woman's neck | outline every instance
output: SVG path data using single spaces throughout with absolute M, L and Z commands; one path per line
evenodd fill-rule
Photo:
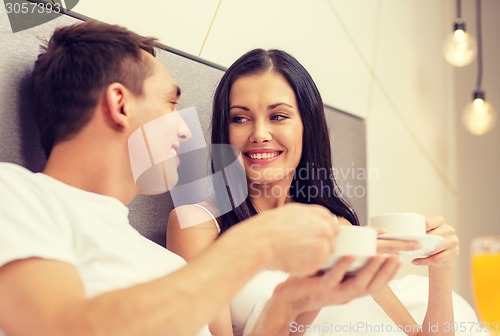
M 287 180 L 281 180 L 276 182 L 270 183 L 266 183 L 250 182 L 248 186 L 249 190 L 249 195 L 252 203 L 254 207 L 258 213 L 266 210 L 276 208 L 285 204 L 293 201 L 293 199 L 289 196 L 289 192 L 291 184 L 291 181 Z

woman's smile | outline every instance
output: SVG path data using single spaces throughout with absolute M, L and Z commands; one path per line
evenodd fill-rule
M 254 149 L 256 150 L 251 150 L 244 152 L 244 158 L 251 164 L 263 165 L 271 163 L 276 161 L 283 152 L 283 151 L 279 150 L 269 149 Z

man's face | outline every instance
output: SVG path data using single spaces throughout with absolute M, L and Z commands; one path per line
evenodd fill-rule
M 176 83 L 162 64 L 148 53 L 144 52 L 144 57 L 147 57 L 153 68 L 153 73 L 143 82 L 143 93 L 139 96 L 132 96 L 129 107 L 133 112 L 136 128 L 134 131 L 139 129 L 143 136 L 151 158 L 153 153 L 157 153 L 161 157 L 166 159 L 162 164 L 163 176 L 164 182 L 168 189 L 175 185 L 178 180 L 177 168 L 180 162 L 177 153 L 181 142 L 185 141 L 191 137 L 191 132 L 182 118 L 176 111 L 176 105 L 180 94 L 180 90 Z

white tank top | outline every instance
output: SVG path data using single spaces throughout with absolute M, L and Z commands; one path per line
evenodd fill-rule
M 250 280 L 234 297 L 230 304 L 232 322 L 234 335 L 242 335 L 249 318 L 260 300 L 266 302 L 272 294 L 276 286 L 288 278 L 288 274 L 284 272 L 275 270 L 266 270 L 259 273 Z M 220 233 L 220 227 L 213 213 L 205 206 L 198 204 L 191 204 L 204 210 L 209 214 L 217 228 L 218 232 Z

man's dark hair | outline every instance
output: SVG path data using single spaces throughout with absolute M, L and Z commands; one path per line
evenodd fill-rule
M 107 24 L 95 21 L 88 21 L 56 29 L 47 45 L 37 58 L 32 75 L 32 88 L 35 105 L 35 116 L 40 132 L 41 144 L 48 157 L 54 145 L 61 141 L 68 139 L 82 129 L 89 121 L 101 95 L 109 84 L 119 82 L 138 95 L 142 94 L 144 80 L 152 74 L 152 65 L 143 54 L 142 49 L 155 57 L 155 39 L 138 35 L 121 26 Z

